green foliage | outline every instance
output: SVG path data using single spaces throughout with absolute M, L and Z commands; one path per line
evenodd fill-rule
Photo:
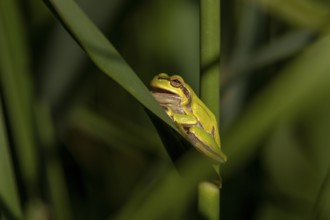
M 330 143 L 329 139 L 330 51 L 329 20 L 330 4 L 329 0 L 281 0 L 221 1 L 221 97 L 206 95 L 220 90 L 216 72 L 211 80 L 199 76 L 199 1 L 178 0 L 134 1 L 72 1 L 66 0 L 34 1 L 0 0 L 0 219 L 77 219 L 201 219 L 197 212 L 197 188 L 200 181 L 213 180 L 210 165 L 191 151 L 177 133 L 171 122 L 149 93 L 148 85 L 153 76 L 161 72 L 181 75 L 197 91 L 201 88 L 202 97 L 214 109 L 221 108 L 220 120 L 222 147 L 229 160 L 222 168 L 221 219 L 318 219 L 330 219 Z M 163 146 L 158 136 L 177 156 L 174 166 Z M 201 209 L 218 209 L 207 205 L 211 197 L 202 195 Z M 212 49 L 218 46 L 207 41 Z M 212 53 L 214 60 L 220 54 Z
M 35 193 L 33 187 L 37 178 L 37 169 L 38 157 L 37 157 L 35 137 L 32 118 L 32 111 L 34 100 L 32 96 L 31 77 L 29 66 L 29 58 L 26 39 L 24 36 L 23 25 L 16 1 L 1 1 L 1 20 L 0 24 L 1 32 L 0 44 L 1 52 L 0 62 L 1 66 L 1 90 L 8 116 L 8 120 L 10 125 L 10 129 L 13 134 L 13 141 L 17 147 L 17 156 L 21 162 L 22 176 L 27 188 L 27 193 L 31 195 Z
M 14 174 L 14 170 L 12 164 L 12 160 L 9 153 L 8 142 L 7 137 L 7 133 L 4 126 L 4 120 L 3 113 L 1 110 L 0 115 L 0 153 L 1 157 L 0 168 L 0 200 L 1 204 L 6 207 L 7 210 L 3 207 L 3 212 L 7 211 L 6 215 L 7 214 L 14 218 L 22 218 L 22 210 L 21 212 L 18 196 L 18 191 L 15 180 Z

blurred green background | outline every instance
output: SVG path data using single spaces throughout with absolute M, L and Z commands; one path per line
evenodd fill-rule
M 41 0 L 0 0 L 0 219 L 52 219 L 87 219 L 203 219 L 196 213 L 196 195 L 181 183 L 156 131 L 144 109 L 126 90 L 129 85 L 123 88 L 99 70 Z M 260 220 L 291 219 L 326 220 L 330 219 L 330 54 L 330 0 L 221 0 L 221 89 L 220 108 L 220 121 L 222 148 L 228 156 L 228 162 L 222 166 L 221 219 L 249 219 Z M 80 0 L 76 2 L 112 43 L 146 86 L 155 74 L 162 72 L 182 75 L 195 90 L 199 92 L 199 0 L 96 0 Z M 175 198 L 185 191 L 185 197 Z

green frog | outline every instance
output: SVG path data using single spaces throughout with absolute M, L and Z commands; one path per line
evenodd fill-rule
M 151 80 L 152 94 L 160 105 L 163 107 L 169 117 L 171 118 L 182 134 L 196 149 L 210 159 L 215 164 L 224 163 L 227 159 L 226 155 L 222 152 L 221 148 L 219 132 L 215 116 L 199 98 L 188 84 L 184 81 L 182 77 L 178 75 L 174 75 L 170 76 L 164 73 L 160 73 Z

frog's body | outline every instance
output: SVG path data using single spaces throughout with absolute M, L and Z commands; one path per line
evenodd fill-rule
M 194 146 L 198 150 L 217 163 L 222 163 L 227 160 L 226 156 L 221 150 L 219 133 L 216 119 L 214 115 L 197 96 L 188 84 L 186 84 L 182 78 L 177 75 L 169 76 L 165 73 L 161 73 L 153 78 L 151 85 L 153 89 L 152 94 L 175 123 L 182 133 Z

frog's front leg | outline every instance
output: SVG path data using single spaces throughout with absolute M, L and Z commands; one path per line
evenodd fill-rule
M 190 137 L 188 138 L 193 141 L 193 145 L 200 151 L 217 163 L 222 163 L 226 162 L 227 158 L 225 154 L 223 153 L 212 135 L 199 126 L 192 126 L 191 128 L 190 126 L 188 133 L 186 134 Z
M 190 127 L 197 124 L 198 122 L 197 118 L 194 115 L 190 114 L 173 114 L 172 119 L 173 117 L 173 121 L 181 126 L 186 127 Z
M 180 130 L 180 131 L 186 135 L 188 135 L 187 133 L 189 129 L 191 126 L 195 126 L 198 122 L 198 121 L 195 116 L 191 114 L 186 114 L 176 113 L 171 109 L 169 109 L 165 112 L 171 117 L 173 121 Z

